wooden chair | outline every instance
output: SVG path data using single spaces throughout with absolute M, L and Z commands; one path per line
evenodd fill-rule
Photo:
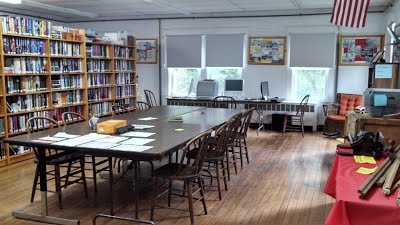
M 137 110 L 141 111 L 144 110 L 151 108 L 151 107 L 148 103 L 141 101 L 137 101 L 136 107 L 137 105 Z
M 128 112 L 128 110 L 125 106 L 119 105 L 112 105 L 112 111 L 113 115 L 116 115 Z
M 218 97 L 214 98 L 213 104 L 213 108 L 221 108 L 236 109 L 237 107 L 237 105 L 235 99 L 231 97 L 227 96 L 216 96 Z
M 240 128 L 236 134 L 235 139 L 235 147 L 239 147 L 239 152 L 234 152 L 235 155 L 239 155 L 240 162 L 241 164 L 241 168 L 243 168 L 243 156 L 245 156 L 247 161 L 247 164 L 249 164 L 249 157 L 247 143 L 246 144 L 247 133 L 250 123 L 255 108 L 253 107 L 244 112 L 242 116 Z
M 156 106 L 157 106 L 157 102 L 155 96 L 152 91 L 148 90 L 144 90 L 145 95 L 147 103 L 150 107 L 150 108 Z
M 153 220 L 154 216 L 155 203 L 156 199 L 168 193 L 168 207 L 170 207 L 171 199 L 172 194 L 188 198 L 191 223 L 192 225 L 194 224 L 193 201 L 193 196 L 198 193 L 200 194 L 200 198 L 195 198 L 196 202 L 202 201 L 205 214 L 207 214 L 207 209 L 204 194 L 203 182 L 201 178 L 201 172 L 202 170 L 204 153 L 208 147 L 207 142 L 210 136 L 210 132 L 208 131 L 195 137 L 188 142 L 183 149 L 183 154 L 179 163 L 169 163 L 158 168 L 154 172 L 156 179 L 156 184 L 154 194 L 151 203 L 151 220 Z M 187 195 L 180 195 L 171 192 L 174 190 L 172 188 L 173 181 L 183 181 Z M 194 161 L 192 164 L 188 163 L 184 165 L 184 160 L 186 155 L 193 146 L 193 145 L 197 145 L 197 152 L 193 157 Z M 159 186 L 157 177 L 168 181 L 167 182 Z M 192 182 L 197 182 L 198 186 L 197 190 L 192 191 Z M 161 188 L 168 183 L 168 187 L 159 194 Z
M 93 177 L 87 177 L 85 178 L 93 179 L 95 192 L 97 192 L 97 174 L 109 170 L 111 165 L 108 165 L 103 167 L 99 169 L 96 168 L 101 165 L 109 162 L 108 159 L 101 158 L 97 157 L 97 161 L 95 156 L 87 155 L 84 157 L 91 160 L 85 160 L 85 164 L 86 163 L 91 165 L 92 169 L 85 169 L 87 170 L 91 170 L 93 175 Z M 78 113 L 74 112 L 64 112 L 62 115 L 62 119 L 63 123 L 65 126 L 81 122 L 86 120 L 84 116 Z
M 307 106 L 310 95 L 306 95 L 302 100 L 298 108 L 295 115 L 291 115 L 286 113 L 284 115 L 284 124 L 282 133 L 282 137 L 286 131 L 286 130 L 295 131 L 300 131 L 302 132 L 302 136 L 304 139 L 304 115 L 305 109 Z M 292 125 L 295 123 L 300 123 L 300 126 L 298 126 Z M 288 123 L 288 122 L 290 122 L 289 126 Z
M 237 133 L 241 124 L 241 119 L 243 115 L 241 112 L 240 112 L 230 118 L 228 121 L 230 124 L 229 131 L 227 135 L 226 152 L 225 151 L 227 168 L 228 179 L 230 182 L 230 163 L 231 165 L 230 158 L 233 158 L 232 159 L 232 164 L 234 165 L 235 173 L 236 175 L 237 173 L 237 164 L 235 150 L 235 142 Z M 228 154 L 232 153 L 231 157 Z
M 86 199 L 88 197 L 86 181 L 84 167 L 85 169 L 85 159 L 83 155 L 78 152 L 68 153 L 70 152 L 57 152 L 53 155 L 52 152 L 47 152 L 48 155 L 52 154 L 50 159 L 46 161 L 46 165 L 50 165 L 54 166 L 54 170 L 48 171 L 45 177 L 52 176 L 52 178 L 46 180 L 48 181 L 54 179 L 55 181 L 56 192 L 58 197 L 59 203 L 59 208 L 62 209 L 62 198 L 61 189 L 66 187 L 72 184 L 82 182 L 84 187 L 85 195 Z M 28 119 L 26 123 L 26 127 L 29 133 L 41 131 L 50 128 L 55 127 L 59 127 L 59 124 L 54 120 L 50 118 L 44 117 L 33 117 Z M 35 174 L 32 190 L 31 198 L 31 202 L 33 202 L 38 183 L 38 179 L 41 174 L 39 174 L 38 159 L 39 154 L 37 148 L 33 148 L 34 153 L 36 158 L 33 163 L 37 164 Z M 67 171 L 66 175 L 60 176 L 60 169 L 61 167 L 67 167 Z M 81 176 L 74 180 L 70 181 L 67 179 L 74 176 L 80 173 Z M 80 167 L 73 167 L 72 164 L 79 161 Z M 64 179 L 65 181 L 64 185 L 60 184 Z M 67 166 L 64 164 L 68 164 Z

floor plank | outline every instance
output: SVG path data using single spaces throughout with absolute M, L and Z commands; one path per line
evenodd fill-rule
M 239 162 L 237 175 L 231 167 L 231 180 L 228 184 L 228 191 L 223 191 L 223 199 L 219 202 L 217 189 L 213 187 L 206 188 L 208 215 L 205 215 L 201 203 L 195 204 L 194 208 L 196 224 L 237 224 L 310 225 L 322 225 L 328 215 L 335 200 L 322 193 L 334 158 L 336 141 L 324 138 L 321 133 L 306 133 L 303 139 L 299 133 L 286 133 L 283 138 L 280 133 L 268 131 L 262 131 L 258 137 L 254 130 L 250 130 L 248 140 L 250 155 L 250 164 L 244 163 L 244 169 L 240 169 Z M 39 208 L 40 193 L 38 192 L 34 203 L 29 202 L 32 183 L 35 166 L 31 159 L 11 166 L 0 168 L 0 224 L 39 224 L 13 218 L 10 213 L 15 209 L 22 209 L 29 212 L 38 212 Z M 92 181 L 88 180 L 89 192 L 89 199 L 85 200 L 82 185 L 75 185 L 62 190 L 64 209 L 60 211 L 57 206 L 57 198 L 53 193 L 49 193 L 49 206 L 51 215 L 69 218 L 80 219 L 82 225 L 92 224 L 92 217 L 99 213 L 109 214 L 109 201 L 107 197 L 109 192 L 107 179 L 99 179 L 98 193 L 94 195 Z M 133 198 L 131 182 L 121 182 L 116 185 L 114 189 L 116 216 L 133 217 Z M 155 223 L 163 225 L 191 224 L 188 211 L 171 209 L 157 208 L 155 212 Z M 151 184 L 141 184 L 142 188 L 140 204 L 140 209 L 145 209 L 139 213 L 141 218 L 148 219 L 152 189 Z M 175 197 L 172 201 L 172 208 L 187 209 L 187 199 Z M 101 219 L 98 224 L 130 224 L 125 222 Z M 157 203 L 166 206 L 166 198 L 160 198 Z M 141 173 L 148 173 L 145 162 Z M 54 184 L 50 183 L 48 189 L 54 189 Z M 158 166 L 166 162 L 162 161 L 154 165 Z M 176 187 L 183 186 L 177 182 Z

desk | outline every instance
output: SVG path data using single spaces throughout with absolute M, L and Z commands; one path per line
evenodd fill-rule
M 357 190 L 369 176 L 356 173 L 355 171 L 360 167 L 372 168 L 376 165 L 354 163 L 354 157 L 336 155 L 334 163 L 331 169 L 330 174 L 325 187 L 324 192 L 332 197 L 336 199 L 336 201 L 324 225 L 387 225 L 400 224 L 400 207 L 396 205 L 397 191 L 393 194 L 389 196 L 385 196 L 381 191 L 381 188 L 372 188 L 365 198 L 360 200 Z M 376 161 L 379 165 L 383 160 L 383 159 Z
M 289 101 L 285 100 L 281 102 L 274 102 L 267 100 L 245 99 L 235 99 L 237 104 L 239 104 L 243 109 L 248 109 L 255 106 L 257 114 L 256 123 L 270 123 L 270 117 L 264 118 L 264 111 L 267 111 L 269 116 L 273 113 L 296 112 L 301 102 Z M 214 98 L 207 98 L 185 97 L 167 97 L 167 105 L 184 106 L 195 106 L 212 108 L 213 104 Z M 306 126 L 313 126 L 313 131 L 317 131 L 317 104 L 309 102 L 305 110 L 305 117 L 304 121 Z M 267 118 L 267 121 L 263 120 Z
M 137 152 L 105 149 L 100 146 L 96 149 L 79 147 L 79 150 L 84 154 L 97 156 L 108 157 L 110 161 L 112 157 L 126 158 L 134 161 L 135 183 L 135 207 L 136 219 L 138 216 L 138 165 L 138 161 L 148 161 L 159 160 L 180 149 L 188 141 L 192 138 L 201 133 L 224 123 L 232 116 L 242 110 L 218 109 L 212 109 L 197 107 L 175 106 L 161 106 L 146 110 L 127 113 L 100 119 L 103 121 L 109 119 L 123 119 L 127 121 L 127 124 L 141 124 L 154 125 L 155 127 L 145 131 L 156 133 L 151 138 L 156 140 L 148 144 L 154 147 L 143 152 Z M 59 132 L 65 132 L 69 134 L 82 135 L 88 134 L 92 132 L 87 122 L 84 122 L 34 133 L 22 135 L 6 139 L 3 141 L 12 144 L 38 148 L 39 156 L 39 168 L 40 174 L 46 174 L 46 161 L 48 156 L 45 155 L 45 150 L 49 148 L 67 151 L 76 151 L 78 147 L 69 147 L 60 145 L 34 141 L 41 137 L 48 136 L 52 136 Z M 47 189 L 46 176 L 40 176 L 40 184 L 42 208 L 41 214 L 36 214 L 14 211 L 13 216 L 18 218 L 57 224 L 79 224 L 79 220 L 74 220 L 52 217 L 48 215 L 47 198 Z M 167 118 L 178 115 L 182 116 L 184 122 L 168 122 Z M 140 121 L 138 119 L 143 117 L 155 117 L 158 119 L 149 121 Z M 175 131 L 176 128 L 184 128 L 181 132 Z M 110 178 L 112 181 L 112 168 L 110 168 Z M 112 204 L 112 191 L 110 191 L 110 198 Z M 113 214 L 113 208 L 111 203 L 111 214 Z M 110 189 L 112 190 L 112 182 L 110 182 Z

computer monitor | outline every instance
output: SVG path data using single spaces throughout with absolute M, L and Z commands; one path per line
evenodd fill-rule
M 263 99 L 267 100 L 267 99 L 269 96 L 269 88 L 268 81 L 263 81 L 260 86 L 261 90 L 262 97 Z
M 243 94 L 244 80 L 242 79 L 226 79 L 225 82 L 225 90 L 224 95 L 229 96 L 233 96 L 239 98 L 241 98 Z

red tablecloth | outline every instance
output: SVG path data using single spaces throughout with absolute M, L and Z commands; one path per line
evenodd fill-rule
M 400 225 L 400 206 L 396 205 L 398 190 L 390 196 L 387 196 L 382 193 L 382 189 L 373 187 L 365 197 L 366 198 L 360 199 L 357 191 L 369 175 L 357 174 L 356 171 L 359 167 L 373 168 L 377 165 L 365 164 L 359 164 L 355 162 L 353 157 L 336 155 L 336 157 L 324 190 L 325 193 L 336 199 L 336 201 L 324 225 Z M 377 161 L 378 165 L 384 160 L 382 159 Z

